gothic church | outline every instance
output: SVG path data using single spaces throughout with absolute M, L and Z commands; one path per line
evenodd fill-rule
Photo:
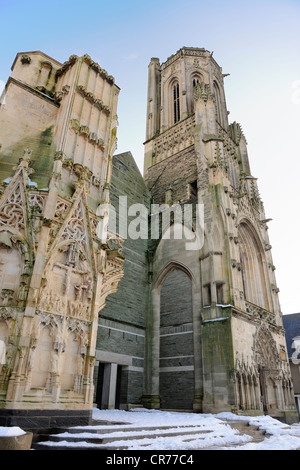
M 288 422 L 297 420 L 290 372 L 266 217 L 255 177 L 251 174 L 245 137 L 239 123 L 229 123 L 224 90 L 224 74 L 210 52 L 201 48 L 183 47 L 164 62 L 152 57 L 149 67 L 144 173 L 142 177 L 130 152 L 116 155 L 117 101 L 120 90 L 111 76 L 88 56 L 72 56 L 63 64 L 38 51 L 17 54 L 0 103 L 0 259 L 1 263 L 0 292 L 0 425 L 18 425 L 26 429 L 40 429 L 69 424 L 88 424 L 93 407 L 126 409 L 139 406 L 151 408 L 212 413 L 228 411 L 244 415 L 268 414 Z M 167 237 L 162 229 L 157 236 L 127 237 L 118 228 L 131 222 L 120 206 L 120 197 L 126 198 L 128 207 L 138 203 L 146 207 L 149 226 L 156 215 L 152 208 L 169 208 L 171 219 Z M 183 222 L 171 216 L 174 208 L 192 207 L 192 222 L 181 238 L 176 235 Z M 197 208 L 204 210 L 201 226 L 197 223 Z M 110 206 L 115 207 L 118 224 L 113 223 Z M 187 235 L 199 243 L 189 250 Z

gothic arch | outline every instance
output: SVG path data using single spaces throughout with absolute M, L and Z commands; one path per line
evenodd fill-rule
M 190 76 L 190 82 L 189 87 L 190 85 L 191 90 L 189 102 L 190 108 L 190 112 L 194 113 L 194 96 L 195 88 L 199 83 L 203 83 L 205 82 L 204 77 L 201 73 L 197 71 L 193 71 Z
M 18 238 L 9 227 L 7 230 L 0 231 L 0 305 L 4 306 L 12 302 L 16 305 L 19 300 L 24 300 L 28 281 L 24 279 L 21 279 L 21 275 L 26 272 L 28 261 L 27 245 L 25 242 L 17 243 Z
M 215 101 L 216 111 L 217 121 L 218 121 L 220 125 L 224 127 L 223 117 L 222 106 L 221 92 L 219 84 L 215 81 L 213 83 L 213 90 L 215 97 Z
M 169 83 L 168 88 L 168 104 L 169 112 L 168 114 L 169 126 L 175 124 L 180 121 L 181 113 L 181 102 L 180 95 L 181 97 L 180 83 L 179 79 L 176 77 L 172 77 Z
M 167 277 L 172 271 L 177 270 L 184 272 L 192 282 L 193 280 L 193 276 L 189 268 L 183 264 L 177 261 L 170 261 L 165 267 L 161 269 L 157 276 L 154 284 L 153 289 L 158 289 L 160 290 L 163 284 Z
M 32 359 L 31 359 L 27 369 L 31 376 L 30 379 L 31 389 L 39 388 L 46 388 L 48 384 L 49 376 L 50 365 L 53 360 L 53 355 L 54 351 L 53 347 L 54 343 L 54 333 L 50 324 L 43 324 L 36 342 L 35 346 L 32 351 Z
M 201 385 L 200 368 L 199 364 L 200 358 L 200 344 L 197 340 L 199 334 L 197 322 L 199 318 L 195 313 L 199 306 L 198 303 L 199 299 L 194 294 L 196 287 L 194 280 L 195 273 L 183 261 L 175 260 L 166 260 L 165 265 L 159 269 L 153 283 L 152 296 L 152 322 L 153 328 L 151 336 L 152 340 L 152 362 L 151 383 L 152 395 L 160 397 L 162 407 L 169 408 L 193 409 L 193 399 L 199 393 L 198 389 Z M 185 382 L 189 393 L 184 395 L 180 392 L 181 386 Z
M 282 406 L 283 391 L 282 386 L 282 378 L 280 372 L 281 362 L 278 350 L 277 349 L 276 343 L 267 327 L 263 325 L 261 325 L 258 330 L 255 340 L 254 349 L 254 357 L 258 373 L 261 401 L 264 413 L 269 414 L 279 407 L 279 410 Z
M 39 75 L 38 74 L 37 85 L 44 88 L 45 88 L 48 86 L 52 72 L 53 68 L 51 63 L 48 61 L 43 61 L 40 66 Z
M 238 229 L 239 239 L 240 255 L 242 267 L 243 284 L 244 288 L 245 299 L 250 302 L 263 308 L 270 309 L 267 288 L 267 277 L 265 269 L 265 256 L 263 247 L 257 232 L 251 223 L 246 219 L 242 219 L 239 224 Z
M 195 71 L 191 73 L 191 82 L 193 86 L 196 86 L 198 83 L 203 82 L 204 82 L 204 78 L 202 74 L 200 72 L 196 71 Z
M 181 265 L 174 263 L 165 270 L 160 286 L 160 304 L 159 327 L 160 342 L 159 343 L 159 390 L 161 406 L 164 409 L 192 409 L 194 397 L 194 363 L 193 322 L 192 280 L 188 270 Z M 185 384 L 185 393 L 181 394 L 182 384 Z
M 254 353 L 255 351 L 255 361 L 257 366 L 266 368 L 274 370 L 278 369 L 280 362 L 280 357 L 277 349 L 276 344 L 269 330 L 265 326 L 261 326 L 258 331 L 255 340 Z
M 78 333 L 75 329 L 69 328 L 66 337 L 66 344 L 64 353 L 61 359 L 61 369 L 60 378 L 61 386 L 62 390 L 73 390 L 81 394 L 83 386 L 83 380 L 85 361 L 85 354 L 84 341 L 82 337 Z

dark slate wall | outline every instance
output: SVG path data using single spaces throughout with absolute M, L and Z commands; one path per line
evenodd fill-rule
M 196 158 L 194 146 L 189 147 L 189 148 L 179 152 L 172 156 L 156 164 L 149 168 L 145 177 L 145 181 L 147 186 L 151 191 L 152 196 L 155 203 L 160 204 L 165 203 L 165 194 L 168 189 L 172 189 L 172 198 L 174 203 L 187 201 L 189 199 L 188 184 L 194 182 L 197 178 L 197 171 Z
M 148 276 L 147 263 L 147 240 L 143 239 L 138 239 L 134 240 L 129 237 L 125 240 L 122 253 L 125 257 L 124 270 L 124 275 L 119 284 L 117 293 L 108 296 L 106 300 L 106 306 L 100 313 L 100 317 L 112 319 L 144 328 L 145 326 L 145 311 L 147 303 Z M 119 215 L 119 196 L 127 196 L 127 207 L 139 203 L 149 207 L 150 201 L 150 197 L 138 168 L 130 152 L 113 156 L 113 166 L 111 182 L 111 204 L 115 208 L 117 215 L 117 231 L 119 227 L 118 221 Z M 127 217 L 128 225 L 135 217 Z
M 117 292 L 106 297 L 106 306 L 99 312 L 99 321 L 97 343 L 97 350 L 115 353 L 132 358 L 131 366 L 122 368 L 121 391 L 120 389 L 121 404 L 132 403 L 139 404 L 143 391 L 143 373 L 145 349 L 145 328 L 148 297 L 147 239 L 134 240 L 128 237 L 125 241 L 122 252 L 125 258 L 124 267 L 124 276 L 119 283 Z M 126 214 L 119 214 L 119 201 L 119 196 L 127 196 L 127 207 L 139 203 L 149 207 L 150 198 L 141 174 L 130 152 L 113 156 L 113 166 L 111 182 L 111 203 L 115 209 L 117 216 L 117 232 L 119 232 L 119 215 L 124 218 Z M 126 222 L 130 223 L 135 217 L 128 217 Z M 95 371 L 95 380 L 97 380 L 97 371 Z

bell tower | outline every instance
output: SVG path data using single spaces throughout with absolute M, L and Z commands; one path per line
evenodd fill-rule
M 292 397 L 292 386 L 275 276 L 268 233 L 268 223 L 255 177 L 251 174 L 245 136 L 239 123 L 229 123 L 224 87 L 224 74 L 210 52 L 202 48 L 183 47 L 161 64 L 157 58 L 151 58 L 149 68 L 146 135 L 144 163 L 144 178 L 154 204 L 169 206 L 170 210 L 196 204 L 203 215 L 203 223 L 200 227 L 194 224 L 193 231 L 203 243 L 197 249 L 187 250 L 185 240 L 175 236 L 150 242 L 149 256 L 152 276 L 151 312 L 149 340 L 148 377 L 146 402 L 149 406 L 192 409 L 207 412 L 232 411 L 243 414 L 259 414 L 265 412 L 281 418 L 289 416 L 295 409 Z M 262 336 L 267 341 L 267 350 L 263 346 Z M 273 351 L 272 360 L 266 350 Z M 175 232 L 175 222 L 169 233 Z

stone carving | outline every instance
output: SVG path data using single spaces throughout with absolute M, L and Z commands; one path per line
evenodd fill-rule
M 41 213 L 42 213 L 44 208 L 46 197 L 46 195 L 41 194 L 38 192 L 30 192 L 29 195 L 29 203 L 33 210 L 35 207 L 37 211 Z
M 271 369 L 279 369 L 280 362 L 281 362 L 279 354 L 277 349 L 276 344 L 271 335 L 267 327 L 263 326 L 259 329 L 255 344 L 255 351 L 256 363 L 266 368 Z
M 193 144 L 194 138 L 193 127 L 195 123 L 195 118 L 196 117 L 192 116 L 176 126 L 176 129 L 167 130 L 158 137 L 155 141 L 154 150 L 153 155 L 155 158 L 156 163 L 166 158 L 177 150 L 177 151 L 182 150 L 188 147 Z
M 25 55 L 22 55 L 21 59 L 21 63 L 24 65 L 25 64 L 30 64 L 31 62 L 31 58 L 27 55 L 23 54 Z
M 9 196 L 1 201 L 0 214 L 0 225 L 11 226 L 19 232 L 23 234 L 25 233 L 25 220 L 23 207 L 24 207 L 21 188 L 20 183 L 13 188 L 14 190 L 10 192 Z
M 91 92 L 88 91 L 84 86 L 80 85 L 78 86 L 77 87 L 77 91 L 92 104 L 96 106 L 99 109 L 103 111 L 108 115 L 109 115 L 110 111 L 109 107 L 107 106 Z
M 63 240 L 71 239 L 72 240 L 76 240 L 81 242 L 86 239 L 86 231 L 85 229 L 83 208 L 82 204 L 78 204 L 72 214 L 70 219 L 66 225 L 62 234 L 60 235 Z
M 215 101 L 215 98 L 213 93 L 212 93 L 209 85 L 204 83 L 205 82 L 200 82 L 196 84 L 194 88 L 194 97 L 195 101 L 201 98 L 202 99 L 206 102 L 207 101 L 210 99 L 211 100 Z
M 44 285 L 39 301 L 38 308 L 43 311 L 49 311 L 81 319 L 89 320 L 91 313 L 91 304 L 93 288 L 93 283 L 91 271 L 84 254 L 80 247 L 77 243 L 71 243 L 63 246 L 49 263 L 47 269 L 47 273 L 52 273 L 51 279 Z
M 94 132 L 90 132 L 90 130 L 88 126 L 82 125 L 80 123 L 77 119 L 72 119 L 70 123 L 72 129 L 74 129 L 76 133 L 77 133 L 86 137 L 92 143 L 98 146 L 103 149 L 104 149 L 104 141 L 103 139 L 98 137 L 98 135 Z
M 54 216 L 54 220 L 61 221 L 65 217 L 66 213 L 70 206 L 70 204 L 69 202 L 62 199 L 63 198 L 58 197 L 56 207 Z

